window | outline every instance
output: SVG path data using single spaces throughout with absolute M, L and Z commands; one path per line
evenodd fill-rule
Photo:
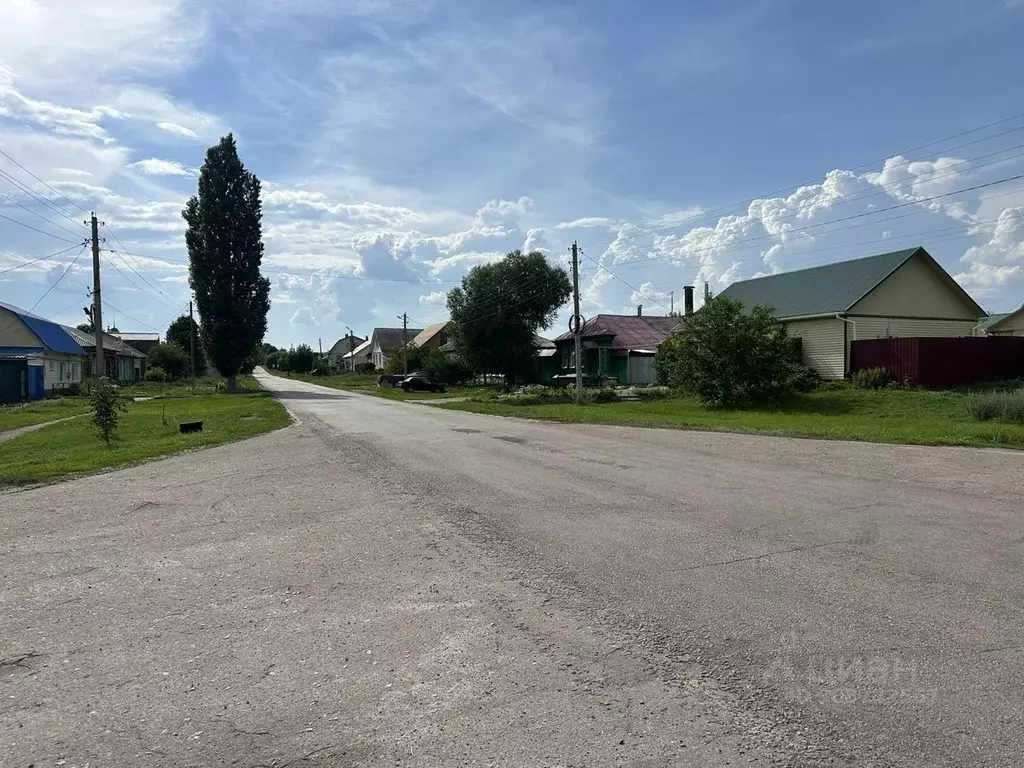
M 65 381 L 65 373 L 66 365 L 65 361 L 59 361 L 59 379 L 61 382 Z
M 563 348 L 562 355 L 562 367 L 565 369 L 575 369 L 575 348 L 574 347 L 569 347 Z

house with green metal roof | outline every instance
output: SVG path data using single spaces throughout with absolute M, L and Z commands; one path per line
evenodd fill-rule
M 1024 336 L 1024 305 L 1017 310 L 1010 313 L 994 314 L 989 316 L 982 325 L 981 329 L 987 336 Z
M 746 307 L 770 303 L 790 335 L 802 339 L 804 361 L 826 379 L 841 379 L 849 373 L 850 345 L 854 340 L 896 337 L 954 337 L 980 335 L 980 323 L 987 314 L 922 246 L 862 258 L 746 280 L 731 285 L 721 294 L 740 301 Z

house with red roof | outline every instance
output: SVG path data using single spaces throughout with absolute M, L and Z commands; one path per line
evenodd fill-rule
M 582 372 L 589 381 L 612 380 L 621 385 L 645 385 L 654 383 L 654 357 L 658 346 L 679 324 L 681 318 L 674 316 L 645 316 L 639 314 L 635 315 L 599 314 L 585 321 L 582 331 Z M 559 375 L 575 375 L 575 346 L 573 332 L 568 332 L 555 339 L 556 357 L 560 365 Z

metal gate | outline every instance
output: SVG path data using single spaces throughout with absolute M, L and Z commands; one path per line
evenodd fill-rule
M 24 360 L 14 361 L 0 361 L 0 403 L 10 403 L 19 402 L 25 399 L 27 393 L 26 388 L 26 364 Z

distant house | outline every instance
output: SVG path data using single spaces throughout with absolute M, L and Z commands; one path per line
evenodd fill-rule
M 440 349 L 448 343 L 449 339 L 448 327 L 451 321 L 444 321 L 430 326 L 423 330 L 414 337 L 410 343 L 410 348 L 431 348 Z
M 357 346 L 352 352 L 346 354 L 342 357 L 341 364 L 342 369 L 348 371 L 361 371 L 371 364 L 372 341 L 369 339 Z
M 982 322 L 980 329 L 984 335 L 993 336 L 1024 336 L 1024 305 L 1014 312 L 1001 314 L 991 315 Z
M 27 399 L 38 399 L 51 392 L 74 388 L 81 381 L 87 352 L 60 325 L 9 304 L 0 302 L 0 402 L 16 402 Z
M 330 368 L 337 370 L 343 368 L 343 359 L 348 355 L 356 348 L 364 344 L 367 340 L 351 334 L 339 339 L 329 350 L 327 354 L 328 364 Z
M 672 316 L 655 316 L 599 314 L 585 321 L 582 331 L 582 373 L 588 379 L 612 379 L 623 385 L 644 385 L 654 383 L 653 362 L 657 347 L 678 326 L 680 318 Z M 576 369 L 574 335 L 568 331 L 554 340 L 561 375 L 574 374 Z
M 146 374 L 146 356 L 111 333 L 103 332 L 104 360 L 104 375 L 121 384 L 126 384 L 141 380 Z M 95 356 L 95 335 L 69 326 L 62 327 L 87 353 L 91 361 Z
M 850 372 L 850 345 L 853 340 L 895 337 L 955 337 L 975 335 L 985 312 L 922 247 L 917 247 L 879 255 L 732 283 L 721 295 L 740 300 L 747 309 L 760 304 L 771 304 L 791 336 L 801 338 L 804 362 L 826 379 L 842 379 Z
M 160 333 L 130 332 L 122 332 L 108 331 L 109 334 L 119 339 L 143 354 L 147 354 L 150 348 L 160 343 Z
M 370 360 L 376 369 L 380 370 L 396 353 L 400 354 L 404 347 L 423 331 L 423 329 L 381 328 L 374 328 L 371 338 L 371 347 Z

